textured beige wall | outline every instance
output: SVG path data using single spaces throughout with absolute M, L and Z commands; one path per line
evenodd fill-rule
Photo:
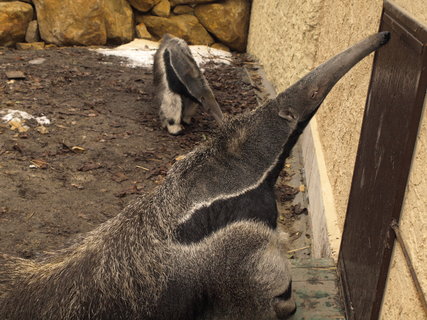
M 302 1 L 280 0 L 253 0 L 251 22 L 248 45 L 248 51 L 259 59 L 277 90 L 281 91 L 315 66 L 368 35 L 377 31 L 382 8 L 382 0 L 316 0 Z M 372 56 L 362 61 L 345 76 L 331 92 L 317 115 L 318 131 L 325 159 L 327 175 L 332 189 L 339 225 L 342 230 L 355 160 L 371 70 Z M 427 111 L 424 116 L 418 139 L 401 219 L 402 235 L 406 241 L 417 272 L 425 292 L 427 293 L 427 186 L 426 174 L 427 152 Z M 426 319 L 415 291 L 400 249 L 397 245 L 393 256 L 381 316 L 382 320 Z M 395 0 L 396 3 L 422 23 L 427 24 L 427 5 L 425 0 Z
M 264 66 L 266 73 L 278 92 L 284 89 L 307 72 L 313 68 L 317 47 L 317 43 L 320 32 L 319 24 L 321 19 L 322 7 L 322 0 L 295 1 L 291 0 L 253 0 L 252 7 L 252 11 L 248 43 L 248 51 L 256 56 Z
M 320 109 L 317 116 L 320 137 L 325 153 L 325 160 L 331 185 L 334 193 L 339 225 L 343 226 L 359 138 L 371 69 L 373 54 L 371 54 L 351 70 L 335 87 L 331 92 Z M 325 4 L 325 15 L 322 23 L 316 64 L 318 64 L 362 39 L 370 34 L 375 33 L 378 29 L 382 6 L 382 1 L 327 0 Z

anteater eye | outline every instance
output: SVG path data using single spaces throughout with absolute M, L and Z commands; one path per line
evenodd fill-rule
M 311 93 L 311 97 L 312 99 L 316 98 L 317 94 L 318 94 L 318 90 L 316 90 Z

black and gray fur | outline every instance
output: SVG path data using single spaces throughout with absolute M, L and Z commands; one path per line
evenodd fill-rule
M 162 126 L 167 128 L 169 133 L 175 135 L 180 134 L 183 129 L 183 124 L 190 124 L 198 106 L 201 105 L 206 112 L 210 112 L 217 122 L 221 124 L 223 116 L 220 108 L 208 83 L 193 57 L 191 52 L 186 42 L 182 39 L 174 37 L 167 34 L 162 38 L 160 46 L 154 57 L 153 70 L 156 102 L 159 107 L 159 113 Z
M 155 198 L 142 199 L 99 228 L 90 233 L 83 242 L 66 250 L 58 252 L 39 262 L 5 256 L 0 257 L 0 288 L 5 294 L 0 300 L 0 313 L 3 320 L 109 319 L 114 320 L 153 319 L 229 319 L 284 319 L 295 311 L 295 305 L 291 296 L 291 281 L 287 263 L 285 242 L 279 234 L 260 223 L 245 221 L 232 224 L 215 233 L 196 244 L 183 245 L 173 239 L 171 224 L 165 225 L 165 218 L 175 219 L 170 215 L 165 216 Z M 141 212 L 142 206 L 147 211 Z
M 306 126 L 336 82 L 361 59 L 387 42 L 390 35 L 387 31 L 371 36 L 327 61 L 309 73 L 274 99 L 252 112 L 241 116 L 227 123 L 215 139 L 188 156 L 182 165 L 187 167 L 176 181 L 180 182 L 179 188 L 187 190 L 187 196 L 193 205 L 181 219 L 176 232 L 177 238 L 184 243 L 196 242 L 233 221 L 252 219 L 264 222 L 272 228 L 276 228 L 277 210 L 274 192 L 274 185 L 286 159 Z
M 390 33 L 380 33 L 370 37 L 321 65 L 267 104 L 226 124 L 209 143 L 196 149 L 174 165 L 162 185 L 151 194 L 143 196 L 116 216 L 87 235 L 80 243 L 51 255 L 39 262 L 5 256 L 0 259 L 0 289 L 3 294 L 0 300 L 0 314 L 6 319 L 159 319 L 285 319 L 296 309 L 291 294 L 291 281 L 284 253 L 285 247 L 280 235 L 274 231 L 277 210 L 274 199 L 273 187 L 283 163 L 304 128 L 334 84 L 358 61 L 387 42 Z

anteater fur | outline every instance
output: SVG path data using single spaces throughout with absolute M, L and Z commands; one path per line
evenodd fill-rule
M 283 163 L 306 125 L 332 87 L 356 62 L 388 41 L 389 33 L 380 33 L 370 37 L 318 67 L 273 100 L 251 112 L 237 117 L 223 126 L 211 141 L 189 153 L 186 158 L 175 163 L 165 180 L 153 193 L 145 195 L 129 205 L 115 217 L 92 231 L 76 245 L 50 255 L 39 261 L 31 261 L 3 255 L 0 261 L 0 282 L 3 294 L 0 301 L 0 314 L 7 320 L 46 319 L 255 319 L 284 319 L 296 309 L 291 296 L 290 277 L 286 262 L 283 242 L 274 229 L 277 211 L 274 199 L 273 187 Z
M 153 82 L 155 90 L 155 103 L 159 108 L 159 116 L 163 127 L 167 128 L 169 133 L 175 135 L 180 134 L 183 129 L 183 124 L 190 124 L 198 106 L 202 106 L 205 111 L 209 111 L 218 123 L 221 124 L 223 115 L 211 89 L 205 77 L 195 61 L 187 44 L 183 39 L 177 38 L 167 34 L 163 36 L 160 45 L 154 56 L 153 71 Z

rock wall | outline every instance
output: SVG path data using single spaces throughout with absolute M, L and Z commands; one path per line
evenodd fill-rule
M 296 3 L 290 0 L 253 0 L 248 44 L 248 52 L 259 58 L 265 69 L 269 78 L 278 90 L 282 90 L 306 73 L 311 68 L 364 37 L 378 30 L 383 0 L 310 0 Z M 366 99 L 372 61 L 372 56 L 363 60 L 342 79 L 331 92 L 316 117 L 318 129 L 315 134 L 319 138 L 325 165 L 325 176 L 329 181 L 339 222 L 337 232 L 329 235 L 329 239 L 340 239 L 346 210 Z M 401 230 L 407 244 L 424 292 L 427 293 L 427 232 L 427 199 L 425 195 L 427 191 L 427 182 L 425 167 L 427 160 L 427 113 L 425 111 L 418 138 L 401 218 Z M 426 319 L 422 309 L 400 249 L 396 246 L 393 255 L 380 318 L 385 320 L 394 319 Z M 427 13 L 425 0 L 393 0 L 416 19 L 427 26 Z
M 24 41 L 34 43 L 41 40 L 46 43 L 62 46 L 67 45 L 95 45 L 116 44 L 129 42 L 135 37 L 156 40 L 160 39 L 166 32 L 185 39 L 190 44 L 212 45 L 225 50 L 235 50 L 241 52 L 246 50 L 251 1 L 247 0 L 24 0 L 18 1 L 0 0 L 0 46 L 13 46 Z M 18 45 L 18 47 L 32 47 L 28 45 Z

